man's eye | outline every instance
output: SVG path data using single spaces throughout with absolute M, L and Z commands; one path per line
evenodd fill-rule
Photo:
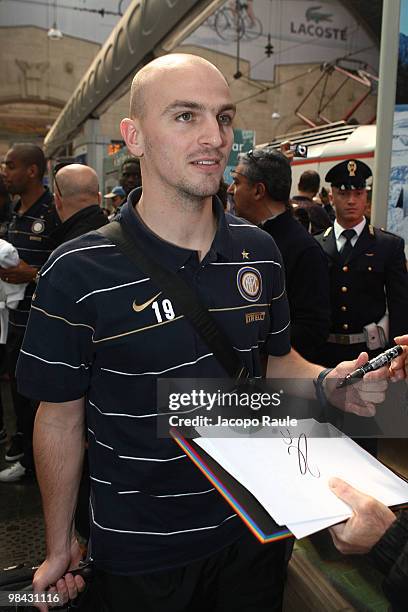
M 190 112 L 183 112 L 183 113 L 177 116 L 177 120 L 180 120 L 186 122 L 191 120 L 192 118 L 192 113 Z
M 232 117 L 229 115 L 219 115 L 218 119 L 220 124 L 226 125 L 230 125 L 232 122 Z

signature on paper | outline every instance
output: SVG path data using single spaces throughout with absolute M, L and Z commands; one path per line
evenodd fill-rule
M 297 440 L 297 443 L 295 443 L 291 434 L 290 430 L 286 428 L 286 430 L 280 432 L 283 437 L 283 441 L 287 446 L 288 455 L 296 451 L 297 453 L 300 473 L 305 476 L 307 473 L 316 478 L 320 478 L 320 471 L 316 465 L 313 469 L 308 462 L 308 444 L 306 435 L 302 433 Z

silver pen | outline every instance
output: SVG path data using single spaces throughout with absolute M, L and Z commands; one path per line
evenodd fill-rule
M 346 376 L 342 381 L 340 381 L 336 388 L 341 388 L 354 383 L 363 378 L 366 373 L 377 370 L 388 364 L 399 355 L 403 353 L 404 348 L 400 345 L 396 345 L 370 360 L 365 364 L 359 368 L 348 374 Z

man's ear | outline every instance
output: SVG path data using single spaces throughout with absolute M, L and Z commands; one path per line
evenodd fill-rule
M 54 201 L 55 207 L 57 211 L 61 210 L 62 206 L 62 203 L 61 198 L 57 190 L 54 193 Z
M 266 193 L 266 189 L 264 183 L 260 182 L 258 182 L 254 184 L 254 197 L 256 200 L 260 200 L 264 198 Z
M 98 203 L 100 207 L 102 203 L 102 195 L 100 191 L 98 191 Z
M 27 173 L 30 179 L 36 178 L 38 175 L 38 168 L 36 164 L 31 164 L 27 169 Z
M 140 128 L 137 121 L 128 118 L 124 118 L 121 122 L 120 127 L 121 133 L 124 140 L 130 153 L 137 157 L 142 157 L 144 152 L 143 149 L 143 140 Z

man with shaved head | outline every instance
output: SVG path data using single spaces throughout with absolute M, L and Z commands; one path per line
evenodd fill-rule
M 19 302 L 17 308 L 9 310 L 9 329 L 6 348 L 13 403 L 17 422 L 17 433 L 13 436 L 11 445 L 5 455 L 6 461 L 13 462 L 11 466 L 0 473 L 0 482 L 17 482 L 33 470 L 32 445 L 32 430 L 37 403 L 17 391 L 15 376 L 15 369 L 26 327 L 30 310 L 32 296 L 34 292 L 36 275 L 52 251 L 49 236 L 59 223 L 50 191 L 43 184 L 43 177 L 46 167 L 46 162 L 42 148 L 30 143 L 20 143 L 14 145 L 6 154 L 3 164 L 4 180 L 9 193 L 21 196 L 13 207 L 12 216 L 5 238 L 17 248 L 20 258 L 19 265 L 5 269 L 0 268 L 0 279 L 13 284 L 27 283 L 24 299 Z
M 70 164 L 60 169 L 54 174 L 55 202 L 57 212 L 62 224 L 52 233 L 51 238 L 53 245 L 58 246 L 67 241 L 99 228 L 106 224 L 107 220 L 100 207 L 101 197 L 99 190 L 98 178 L 96 172 L 88 166 L 81 164 Z
M 54 583 L 66 602 L 85 587 L 82 578 L 68 573 L 81 559 L 72 524 L 83 452 L 85 412 L 87 418 L 91 487 L 90 510 L 92 558 L 96 569 L 95 585 L 101 599 L 96 610 L 110 612 L 133 610 L 161 612 L 280 610 L 282 602 L 285 545 L 281 541 L 263 547 L 172 439 L 157 436 L 156 378 L 224 378 L 227 373 L 173 299 L 102 233 L 88 234 L 56 250 L 41 272 L 31 318 L 18 368 L 20 389 L 42 400 L 36 420 L 35 437 L 37 473 L 43 499 L 47 538 L 47 556 L 33 579 L 35 593 Z M 130 116 L 122 121 L 121 130 L 130 154 L 140 159 L 143 187 L 132 191 L 121 210 L 119 222 L 143 252 L 161 264 L 169 274 L 177 274 L 188 283 L 228 337 L 251 377 L 262 377 L 261 350 L 268 358 L 268 376 L 314 378 L 323 368 L 307 363 L 290 349 L 289 313 L 280 254 L 271 236 L 256 227 L 226 213 L 216 197 L 232 144 L 235 109 L 225 78 L 214 65 L 196 55 L 172 54 L 156 59 L 138 72 L 132 84 Z M 344 376 L 351 364 L 334 369 L 329 376 Z M 39 341 L 44 332 L 48 339 L 46 347 Z M 312 379 L 308 391 L 314 397 Z

